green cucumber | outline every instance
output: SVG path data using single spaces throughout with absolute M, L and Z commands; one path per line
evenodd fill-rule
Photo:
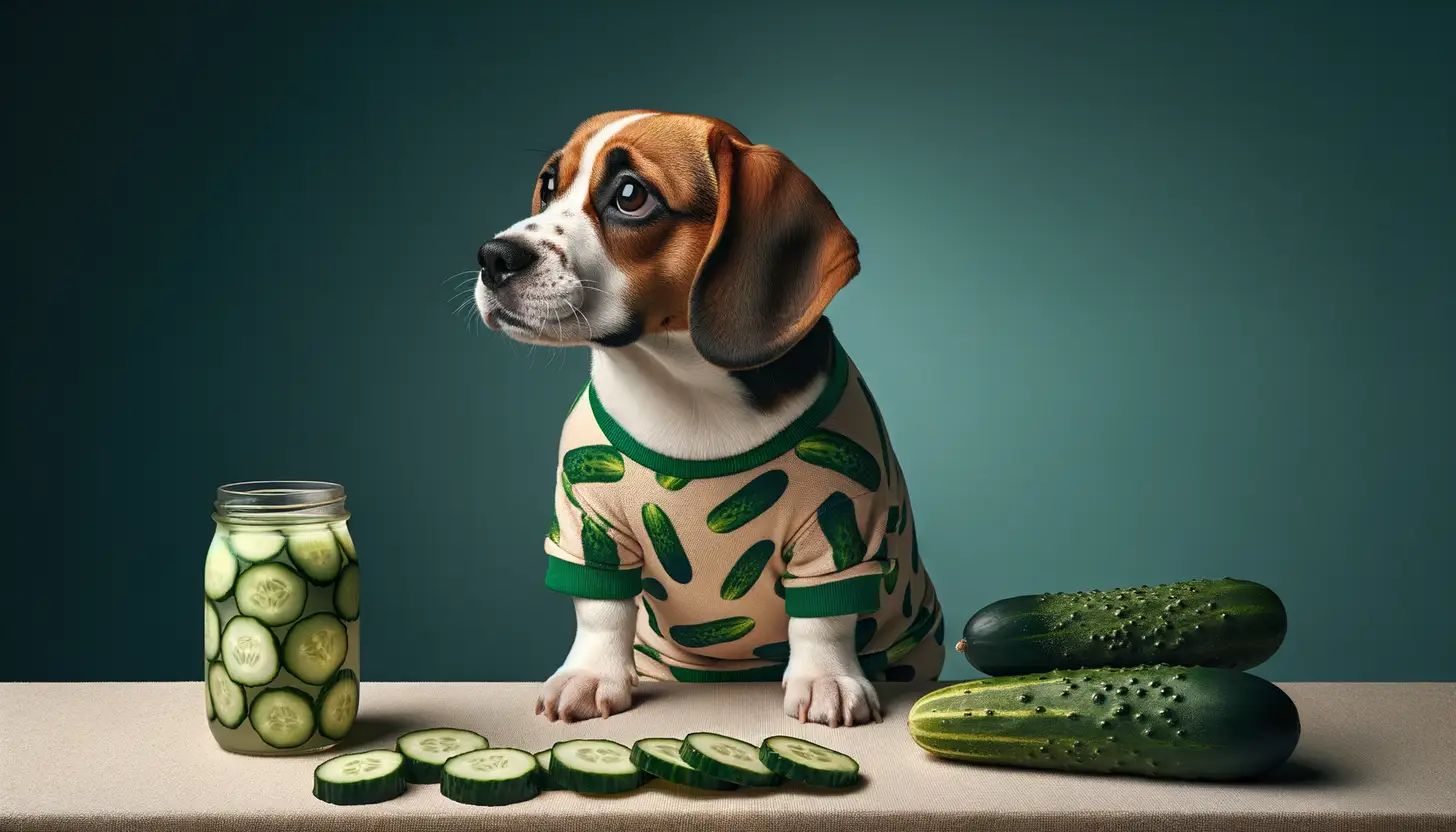
M 842 492 L 833 492 L 816 510 L 817 521 L 831 548 L 836 570 L 843 570 L 862 562 L 867 552 L 867 545 L 860 531 L 853 501 Z
M 209 722 L 214 721 L 218 718 L 212 699 L 211 692 L 207 683 L 205 669 L 204 688 L 204 693 L 206 717 Z
M 874 398 L 862 376 L 857 376 L 856 380 L 872 412 L 881 446 L 881 458 L 885 464 L 887 472 L 887 483 L 893 484 L 893 465 L 891 465 L 887 433 L 881 413 Z
M 342 665 L 348 653 L 348 635 L 344 625 L 333 613 L 321 612 L 306 617 L 292 626 L 285 637 L 282 647 L 283 664 L 292 675 L 307 684 L 321 685 L 328 681 Z
M 207 668 L 207 688 L 210 706 L 215 713 L 218 722 L 228 728 L 237 728 L 245 721 L 247 714 L 247 701 L 244 689 L 230 677 L 222 662 L 211 662 Z
M 1127 668 L 1101 668 L 993 678 L 953 685 L 925 695 L 911 708 L 908 725 L 913 741 L 936 756 L 973 762 L 1075 772 L 1123 773 L 1174 779 L 1237 780 L 1255 777 L 1279 766 L 1291 755 L 1299 739 L 1300 723 L 1296 706 L 1280 688 L 1254 675 L 1223 668 L 1144 665 Z
M 754 648 L 753 653 L 755 657 L 766 660 L 780 662 L 786 662 L 790 654 L 790 646 L 788 641 L 781 641 L 761 645 Z
M 346 521 L 342 521 L 329 526 L 336 538 L 339 549 L 348 560 L 357 563 L 358 559 L 354 542 Z
M 553 746 L 550 767 L 551 778 L 562 788 L 586 794 L 612 794 L 630 791 L 641 785 L 644 779 L 642 773 L 632 761 L 632 751 L 613 741 L 584 739 L 559 742 Z
M 786 779 L 812 786 L 831 788 L 847 788 L 859 782 L 859 763 L 852 757 L 806 740 L 785 736 L 774 736 L 766 739 L 760 747 L 759 758 L 765 767 Z
M 270 529 L 233 529 L 227 539 L 228 544 L 234 554 L 240 559 L 248 563 L 258 563 L 268 561 L 281 553 L 285 546 L 285 539 L 279 531 Z
M 720 597 L 726 601 L 736 600 L 743 597 L 758 581 L 764 569 L 774 554 L 775 546 L 773 540 L 760 540 L 748 548 L 738 559 L 725 578 L 720 589 Z
M 238 613 L 256 618 L 269 627 L 285 626 L 297 620 L 303 612 L 308 596 L 308 588 L 303 578 L 293 569 L 282 562 L 274 561 L 253 566 L 242 573 L 235 583 L 235 595 Z
M 810 464 L 834 471 L 856 482 L 872 493 L 879 489 L 881 478 L 880 466 L 871 453 L 849 437 L 830 430 L 821 428 L 815 430 L 794 446 L 794 453 L 799 459 Z
M 403 775 L 403 758 L 397 753 L 384 748 L 335 756 L 317 766 L 314 772 L 314 796 L 327 803 L 344 806 L 380 803 L 400 797 L 407 788 Z
M 249 708 L 249 721 L 259 738 L 272 747 L 282 749 L 295 748 L 304 744 L 314 735 L 316 724 L 314 701 L 304 692 L 294 687 L 276 687 L 266 689 L 255 696 Z
M 642 581 L 643 592 L 660 601 L 666 601 L 668 597 L 667 591 L 661 582 L 654 578 L 644 578 Z
M 621 563 L 617 543 L 603 526 L 583 511 L 581 537 L 585 562 L 592 566 L 616 567 Z
M 547 749 L 534 755 L 540 770 L 539 781 L 541 791 L 561 790 L 561 789 L 550 776 L 550 767 L 551 749 Z
M 533 754 L 514 748 L 484 748 L 458 754 L 444 763 L 440 783 L 441 796 L 460 803 L 481 806 L 503 806 L 527 801 L 537 796 L 541 791 L 539 767 Z
M 335 610 L 341 619 L 345 621 L 356 621 L 359 617 L 359 569 L 357 565 L 351 563 L 342 570 L 334 587 L 333 600 Z
M 784 470 L 772 469 L 755 478 L 710 511 L 707 517 L 708 528 L 715 533 L 726 533 L 738 529 L 760 516 L 775 504 L 787 489 L 788 477 Z
M 898 559 L 885 561 L 884 564 L 882 577 L 883 587 L 886 594 L 892 594 L 895 590 L 898 579 Z
M 280 669 L 278 640 L 273 632 L 257 619 L 242 614 L 231 618 L 222 630 L 220 646 L 223 664 L 229 677 L 238 684 L 251 687 L 266 685 L 276 678 Z
M 899 517 L 899 506 L 893 505 L 889 507 L 886 526 L 886 534 L 895 533 L 898 531 Z
M 735 641 L 748 635 L 754 628 L 756 622 L 751 617 L 735 616 L 693 625 L 673 625 L 669 630 L 671 637 L 676 643 L 689 648 L 702 648 Z
M 625 466 L 622 454 L 610 445 L 593 445 L 572 449 L 563 456 L 563 473 L 571 484 L 589 483 L 612 483 L 620 481 L 625 473 Z
M 560 476 L 560 483 L 565 495 L 572 506 L 581 511 L 582 507 L 576 498 L 571 483 L 567 477 L 566 473 L 563 471 Z
M 659 637 L 663 636 L 656 618 L 655 613 L 650 604 L 643 597 L 642 603 L 647 616 L 650 627 Z
M 637 741 L 633 746 L 631 759 L 638 768 L 647 774 L 673 783 L 701 789 L 725 791 L 737 789 L 736 785 L 707 775 L 686 763 L 679 754 L 683 740 L 670 738 L 646 738 Z
M 476 732 L 454 728 L 431 728 L 405 733 L 397 739 L 396 750 L 405 757 L 404 775 L 408 783 L 432 784 L 441 782 L 445 763 L 455 755 L 490 747 L 486 738 Z
M 238 563 L 222 534 L 215 534 L 209 547 L 204 566 L 204 586 L 206 597 L 216 601 L 225 600 L 233 594 L 234 583 L 238 573 Z
M 684 478 L 658 473 L 655 478 L 657 483 L 663 488 L 672 491 L 680 490 L 692 481 L 690 478 Z
M 1056 668 L 1119 666 L 1158 663 L 1220 667 L 1243 670 L 1257 666 L 1272 656 L 1283 642 L 1287 625 L 1285 608 L 1276 593 L 1256 582 L 1226 578 L 1218 580 L 1196 580 L 1157 586 L 1096 591 L 1021 596 L 1004 599 L 984 607 L 966 623 L 963 642 L 956 645 L 974 668 L 993 676 L 1052 671 Z
M 680 750 L 681 758 L 695 769 L 709 776 L 742 786 L 755 787 L 774 786 L 783 782 L 782 776 L 767 768 L 760 759 L 758 747 L 738 739 L 710 732 L 697 732 L 686 735 Z
M 557 515 L 553 511 L 551 525 L 548 531 L 548 538 L 553 542 L 559 545 L 561 541 L 561 529 Z
M 327 585 L 336 579 L 344 561 L 335 533 L 328 529 L 312 529 L 290 532 L 287 536 L 287 549 L 291 560 L 310 583 L 321 586 Z
M 319 733 L 330 739 L 343 740 L 356 722 L 359 700 L 359 679 L 351 669 L 343 668 L 321 689 L 316 705 L 316 719 Z
M 219 617 L 215 605 L 209 600 L 205 599 L 204 658 L 209 661 L 217 659 L 221 645 L 221 631 Z
M 660 563 L 667 575 L 680 584 L 687 584 L 692 580 L 693 570 L 672 523 L 659 506 L 651 503 L 643 504 L 642 513 L 643 523 L 650 541 Z

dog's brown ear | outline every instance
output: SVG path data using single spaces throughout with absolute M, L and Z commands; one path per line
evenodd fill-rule
M 691 337 L 698 351 L 711 363 L 734 371 L 768 364 L 785 354 L 813 327 L 834 295 L 859 272 L 858 245 L 819 188 L 780 151 L 714 130 L 709 139 L 709 154 L 717 172 L 718 202 L 714 227 L 690 293 L 689 322 Z

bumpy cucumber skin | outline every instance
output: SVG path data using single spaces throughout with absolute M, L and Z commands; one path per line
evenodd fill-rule
M 987 764 L 1077 772 L 1123 773 L 1159 778 L 1197 780 L 1244 780 L 1266 773 L 1289 759 L 1300 737 L 1300 723 L 1296 706 L 1278 686 L 1244 672 L 1221 668 L 1144 665 L 1126 668 L 1102 668 L 994 678 L 956 684 L 927 694 L 913 706 L 908 717 L 909 733 L 917 745 L 938 756 Z
M 672 639 L 680 645 L 690 648 L 703 648 L 738 640 L 746 636 L 754 629 L 756 622 L 751 617 L 735 616 L 693 625 L 673 625 L 669 631 Z
M 403 775 L 402 767 L 397 768 L 387 776 L 367 781 L 343 784 L 332 783 L 321 779 L 318 775 L 318 770 L 324 763 L 315 769 L 313 795 L 321 800 L 334 805 L 361 805 L 385 802 L 401 796 L 407 788 Z M 360 755 L 367 754 L 371 752 L 354 752 Z M 377 753 L 388 749 L 375 749 Z
M 778 736 L 765 739 L 759 749 L 759 757 L 764 766 L 785 779 L 812 786 L 831 788 L 848 788 L 859 782 L 859 770 L 857 760 L 853 771 L 835 771 L 815 768 L 804 765 L 789 757 L 781 755 L 770 746 L 770 741 L 779 739 L 795 741 L 811 747 L 828 749 L 815 743 L 786 736 Z
M 1110 667 L 1158 663 L 1246 670 L 1262 663 L 1274 654 L 1284 640 L 1287 624 L 1285 608 L 1275 592 L 1256 582 L 1227 578 L 1215 580 L 1204 579 L 1149 587 L 1014 597 L 995 602 L 976 613 L 965 625 L 963 652 L 972 666 L 991 676 L 1046 672 L 1057 668 Z
M 773 556 L 776 544 L 770 540 L 759 540 L 741 555 L 725 578 L 720 589 L 720 597 L 724 600 L 736 600 L 745 596 L 758 581 L 764 569 Z
M 609 445 L 593 445 L 576 448 L 569 451 L 563 457 L 563 473 L 571 483 L 613 483 L 621 480 L 625 472 L 624 460 L 621 453 Z
M 814 431 L 795 445 L 794 452 L 799 459 L 810 464 L 837 472 L 861 485 L 871 492 L 878 491 L 882 476 L 879 464 L 871 453 L 852 439 L 836 432 L 821 428 Z
M 624 775 L 605 775 L 581 771 L 561 763 L 558 759 L 558 748 L 568 740 L 553 746 L 550 770 L 552 779 L 563 789 L 585 794 L 615 794 L 634 790 L 642 785 L 645 779 L 639 769 L 635 777 Z M 625 759 L 631 760 L 631 750 L 614 742 L 608 743 L 617 746 Z M 610 742 L 599 740 L 595 742 Z
M 694 788 L 719 791 L 732 791 L 739 787 L 735 784 L 715 778 L 694 769 L 675 765 L 652 755 L 642 748 L 642 743 L 657 740 L 669 741 L 681 745 L 681 740 L 666 738 L 644 738 L 632 747 L 632 761 L 644 774 L 677 784 Z
M 691 740 L 698 734 L 689 734 L 680 748 L 680 755 L 690 766 L 711 776 L 740 786 L 751 787 L 767 787 L 779 785 L 783 782 L 783 777 L 776 773 L 762 774 L 721 763 L 705 755 L 692 745 Z
M 788 477 L 784 471 L 772 468 L 752 480 L 709 512 L 707 519 L 708 528 L 715 533 L 726 533 L 738 529 L 760 516 L 775 504 L 787 489 Z
M 531 757 L 533 767 L 526 776 L 511 780 L 479 781 L 453 775 L 448 771 L 442 771 L 439 782 L 442 796 L 459 803 L 481 806 L 504 806 L 527 801 L 539 795 L 541 788 L 540 766 L 535 762 L 534 755 L 521 751 Z M 516 751 L 520 749 L 493 749 Z
M 860 563 L 867 553 L 867 545 L 860 531 L 853 502 L 843 492 L 834 492 L 816 510 L 818 524 L 831 547 L 836 569 L 843 570 Z
M 643 523 L 658 559 L 669 576 L 679 584 L 688 584 L 692 579 L 694 572 L 671 521 L 659 506 L 651 503 L 643 504 L 642 513 Z
M 615 567 L 621 563 L 617 544 L 604 527 L 583 512 L 581 538 L 583 546 L 584 558 L 588 564 L 600 566 Z

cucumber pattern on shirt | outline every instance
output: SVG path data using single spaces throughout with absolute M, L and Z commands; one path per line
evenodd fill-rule
M 693 625 L 675 625 L 670 628 L 670 634 L 673 640 L 684 647 L 693 648 L 703 648 L 738 640 L 746 636 L 754 629 L 756 622 L 752 618 L 744 616 L 735 616 Z
M 752 545 L 735 563 L 724 580 L 720 590 L 720 597 L 727 602 L 744 597 L 758 581 L 768 563 L 773 557 L 775 546 L 773 540 L 760 540 Z
M 715 533 L 727 533 L 742 527 L 763 514 L 771 508 L 785 492 L 788 486 L 788 475 L 782 469 L 771 469 L 756 477 L 709 512 L 707 519 L 708 528 Z
M 688 584 L 693 578 L 693 569 L 672 523 L 664 511 L 657 504 L 647 503 L 642 507 L 642 520 L 653 549 L 665 572 L 675 581 L 680 584 Z

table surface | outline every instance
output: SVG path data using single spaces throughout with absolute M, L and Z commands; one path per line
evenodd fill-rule
M 364 683 L 355 734 L 336 750 L 288 759 L 231 755 L 217 748 L 205 723 L 201 682 L 180 683 L 0 684 L 0 830 L 169 829 L 249 832 L 388 829 L 431 830 L 623 830 L 909 832 L 952 830 L 1244 830 L 1456 830 L 1456 684 L 1310 683 L 1282 685 L 1302 712 L 1303 736 L 1292 760 L 1263 783 L 1233 785 L 1019 770 L 937 760 L 914 746 L 905 729 L 905 715 L 919 695 L 944 684 L 882 684 L 888 718 L 881 724 L 844 729 L 802 724 L 783 715 L 778 684 L 644 684 L 633 711 L 569 726 L 533 715 L 536 684 L 468 683 Z M 483 733 L 493 744 L 537 751 L 566 738 L 608 738 L 627 744 L 645 736 L 681 736 L 693 730 L 714 730 L 756 742 L 776 733 L 800 736 L 841 750 L 861 760 L 864 783 L 846 793 L 822 793 L 798 787 L 730 793 L 699 793 L 656 781 L 631 794 L 600 798 L 555 791 L 515 806 L 488 808 L 453 804 L 433 786 L 413 786 L 398 800 L 371 806 L 334 808 L 311 797 L 312 768 L 340 751 L 389 746 L 403 731 L 437 726 L 465 727 Z

